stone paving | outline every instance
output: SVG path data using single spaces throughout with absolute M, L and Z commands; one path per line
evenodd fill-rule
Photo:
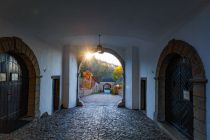
M 170 138 L 151 120 L 147 118 L 144 114 L 139 111 L 130 110 L 123 108 L 118 108 L 115 106 L 86 106 L 84 107 L 76 107 L 72 109 L 64 109 L 57 112 L 50 116 L 47 116 L 32 122 L 12 133 L 8 135 L 0 135 L 0 140 L 45 140 L 169 140 Z
M 84 101 L 82 102 L 86 105 L 117 105 L 122 99 L 123 98 L 119 95 L 115 95 L 109 94 L 102 93 L 98 94 L 93 94 L 86 96 L 83 97 L 79 100 Z

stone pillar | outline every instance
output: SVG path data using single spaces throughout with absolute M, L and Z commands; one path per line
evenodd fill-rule
M 63 89 L 62 98 L 62 103 L 64 108 L 71 108 L 76 106 L 77 102 L 77 60 L 76 53 L 73 47 L 69 46 L 64 46 L 63 51 L 63 64 L 62 68 L 63 68 L 62 72 L 63 86 L 62 84 Z
M 64 46 L 63 49 L 63 53 L 62 68 L 62 105 L 64 108 L 68 108 L 69 104 L 69 46 Z
M 77 55 L 74 49 L 74 47 L 70 47 L 69 60 L 69 108 L 75 107 L 77 104 L 77 86 L 78 86 L 77 82 L 78 76 Z
M 139 53 L 138 48 L 134 47 L 131 47 L 126 50 L 125 68 L 125 75 L 126 85 L 125 92 L 126 94 L 125 99 L 126 107 L 130 109 L 139 109 L 139 78 L 140 80 L 139 71 L 139 56 L 138 58 Z
M 194 140 L 206 140 L 207 136 L 206 138 L 206 103 L 205 88 L 207 80 L 205 79 L 192 79 L 191 81 L 193 85 L 193 102 L 194 120 L 193 119 L 194 127 Z

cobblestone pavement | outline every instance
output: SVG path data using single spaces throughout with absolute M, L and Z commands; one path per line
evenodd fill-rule
M 144 114 L 139 111 L 130 110 L 123 108 L 118 108 L 114 106 L 86 106 L 84 107 L 78 107 L 71 109 L 65 109 L 55 113 L 54 115 L 44 117 L 40 119 L 28 124 L 22 128 L 14 132 L 9 135 L 0 135 L 0 139 L 3 140 L 9 139 L 11 140 L 15 139 L 20 140 L 169 140 L 169 137 L 161 130 L 158 127 L 153 121 L 147 118 Z
M 117 105 L 120 101 L 121 99 L 122 101 L 122 97 L 120 95 L 116 95 L 108 94 L 101 93 L 99 94 L 93 94 L 86 96 L 85 96 L 80 99 L 87 105 Z

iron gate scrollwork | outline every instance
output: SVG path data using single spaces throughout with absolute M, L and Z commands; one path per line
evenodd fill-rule
M 175 56 L 170 62 L 166 70 L 166 82 L 165 86 L 166 94 L 166 121 L 167 121 L 173 125 L 189 138 L 192 139 L 193 135 L 193 104 L 192 85 L 190 81 L 192 77 L 192 68 L 189 59 L 180 57 L 181 56 Z

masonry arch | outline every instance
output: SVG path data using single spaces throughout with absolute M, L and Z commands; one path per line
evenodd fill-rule
M 40 74 L 40 70 L 37 59 L 34 53 L 20 38 L 14 37 L 1 37 L 0 40 L 0 54 L 4 53 L 10 55 L 15 58 L 20 62 L 24 64 L 28 72 L 28 96 L 27 111 L 26 116 L 34 117 L 38 117 L 40 116 L 40 112 L 39 108 L 40 104 L 40 78 L 41 78 Z
M 108 88 L 109 89 L 111 89 L 111 84 L 107 83 L 106 82 L 103 86 L 103 91 Z
M 114 50 L 110 48 L 104 48 L 103 46 L 102 50 L 103 52 L 101 53 L 105 52 L 109 53 L 115 56 L 120 62 L 122 66 L 123 70 L 123 95 L 122 100 L 118 103 L 118 107 L 124 107 L 125 105 L 125 93 L 126 95 L 125 90 L 126 83 L 125 80 L 126 82 L 125 77 L 125 63 L 123 58 Z M 77 79 L 77 106 L 82 106 L 83 104 L 80 100 L 78 93 L 79 87 L 79 75 L 78 73 Z M 80 55 L 79 56 L 77 59 L 78 60 L 77 63 L 78 69 L 77 67 L 78 72 L 79 73 L 81 62 L 82 62 L 84 58 L 84 54 Z M 93 53 L 98 52 L 98 50 L 94 48 L 93 48 L 89 50 Z
M 193 131 L 192 139 L 206 139 L 206 104 L 205 87 L 207 80 L 206 80 L 204 67 L 200 57 L 196 50 L 189 44 L 183 41 L 174 39 L 170 41 L 169 42 L 162 52 L 159 58 L 159 59 L 156 72 L 156 117 L 157 121 L 163 122 L 166 121 L 166 104 L 167 106 L 166 99 L 166 78 L 167 69 L 174 58 L 178 56 L 184 60 L 189 60 L 189 62 L 191 66 L 192 78 L 189 79 L 189 81 L 192 85 L 191 90 L 192 88 L 192 98 L 189 100 L 192 100 L 193 106 L 193 111 L 192 115 L 193 119 L 192 131 Z M 184 94 L 184 90 L 183 93 L 181 94 Z

